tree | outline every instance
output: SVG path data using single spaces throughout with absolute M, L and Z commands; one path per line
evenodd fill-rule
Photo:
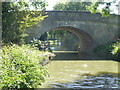
M 46 13 L 42 11 L 44 11 L 46 6 L 45 2 L 44 2 L 40 0 L 40 2 L 30 2 L 32 3 L 24 2 L 3 2 L 2 5 L 2 37 L 3 43 L 9 43 L 11 42 L 16 44 L 20 44 L 24 43 L 25 36 L 27 36 L 26 32 L 25 34 L 26 28 L 27 28 L 32 26 L 38 23 L 39 22 L 40 22 L 46 17 L 48 16 L 44 15 Z
M 86 10 L 86 6 L 91 5 L 91 2 L 66 2 L 65 4 L 63 3 L 57 3 L 53 8 L 53 10 L 61 10 L 59 11 L 63 10 L 67 10 L 78 11 L 82 10 L 85 11 Z
M 106 17 L 110 16 L 111 13 L 115 13 L 114 12 L 113 8 L 117 8 L 115 9 L 118 10 L 118 1 L 120 0 L 112 0 L 114 1 L 100 2 L 94 2 L 90 5 L 85 8 L 92 13 L 99 13 L 103 16 L 101 17 Z
M 53 10 L 61 10 L 59 11 L 63 10 L 67 10 L 78 11 L 82 10 L 85 11 L 90 11 L 92 13 L 99 13 L 103 16 L 106 17 L 110 15 L 111 12 L 112 14 L 113 10 L 112 11 L 114 5 L 114 8 L 117 8 L 118 10 L 118 1 L 120 0 L 112 0 L 114 1 L 100 2 L 66 2 L 65 4 L 63 3 L 57 3 L 53 8 Z

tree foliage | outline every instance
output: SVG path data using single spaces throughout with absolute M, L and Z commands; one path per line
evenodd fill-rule
M 93 2 L 89 7 L 88 5 L 86 9 L 92 13 L 99 13 L 103 16 L 106 17 L 110 15 L 110 8 L 109 8 L 111 4 L 110 3 L 100 2 Z M 98 8 L 100 4 L 105 4 L 107 5 L 103 8 L 99 9 Z
M 117 42 L 113 44 L 112 47 L 113 47 L 112 54 L 117 57 L 118 61 L 120 58 L 120 40 L 117 40 L 119 41 L 115 41 Z
M 52 8 L 55 10 L 61 10 L 59 11 L 65 10 L 80 11 L 80 10 L 85 11 L 90 11 L 92 13 L 99 13 L 104 17 L 105 17 L 109 16 L 111 12 L 112 12 L 111 7 L 115 6 L 118 7 L 118 5 L 114 3 L 117 3 L 117 0 L 113 0 L 115 1 L 101 2 L 70 2 L 62 3 L 58 3 Z
M 66 2 L 65 4 L 63 3 L 57 3 L 53 8 L 53 10 L 62 10 L 60 11 L 65 10 L 79 11 L 81 10 L 85 11 L 86 10 L 86 6 L 89 5 L 91 5 L 91 2 Z
M 87 6 L 87 10 L 91 12 L 92 13 L 99 13 L 103 16 L 101 17 L 106 17 L 110 16 L 111 13 L 116 14 L 115 11 L 119 12 L 118 11 L 118 6 L 119 0 L 111 0 L 113 1 L 99 2 L 94 2 L 89 6 Z
M 2 35 L 3 43 L 11 43 L 9 42 L 20 44 L 24 43 L 24 39 L 27 34 L 25 32 L 26 28 L 27 28 L 36 24 L 39 22 L 40 22 L 46 17 L 45 12 L 42 11 L 46 9 L 45 8 L 46 4 L 45 3 L 41 1 L 42 2 L 34 2 L 30 3 L 24 2 L 15 2 L 17 3 L 11 2 L 3 2 L 2 5 Z M 32 9 L 34 10 L 31 10 Z

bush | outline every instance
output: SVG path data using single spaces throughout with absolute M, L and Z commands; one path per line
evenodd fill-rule
M 117 58 L 115 59 L 120 59 L 120 40 L 118 41 L 111 46 L 113 47 L 112 54 Z
M 0 63 L 0 88 L 4 89 L 15 88 L 36 88 L 40 85 L 45 81 L 45 76 L 49 74 L 48 73 L 46 69 L 38 63 L 41 63 L 43 59 L 47 58 L 45 57 L 43 57 L 44 52 L 40 52 L 37 48 L 34 48 L 29 45 L 24 45 L 20 46 L 16 45 L 9 45 L 7 46 L 3 46 L 2 51 L 2 59 Z

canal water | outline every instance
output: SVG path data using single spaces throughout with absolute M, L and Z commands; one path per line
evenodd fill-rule
M 120 63 L 116 62 L 117 61 L 107 60 L 74 60 L 54 60 L 45 66 L 48 70 L 50 76 L 48 77 L 46 77 L 46 81 L 42 84 L 41 88 L 70 88 L 74 89 L 87 88 L 119 88 L 120 82 L 120 77 L 119 79 L 118 74 L 119 72 L 118 67 L 120 64 Z

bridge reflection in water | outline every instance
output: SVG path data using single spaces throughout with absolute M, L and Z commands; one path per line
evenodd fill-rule
M 47 65 L 45 66 L 47 67 L 50 74 L 50 75 L 51 76 L 46 78 L 46 82 L 40 87 L 43 88 L 70 88 L 74 89 L 87 88 L 118 88 L 120 83 L 119 84 L 120 78 L 118 78 L 118 67 L 120 63 L 111 60 L 107 61 L 103 60 L 95 61 L 87 61 L 83 60 L 79 61 L 80 60 L 76 61 L 69 60 L 71 61 L 65 60 L 67 61 L 52 61 Z
M 54 52 L 56 56 L 52 59 L 55 60 L 74 60 L 72 59 L 76 60 L 79 60 L 80 59 L 78 55 L 79 52 L 77 51 L 53 51 L 53 54 Z

